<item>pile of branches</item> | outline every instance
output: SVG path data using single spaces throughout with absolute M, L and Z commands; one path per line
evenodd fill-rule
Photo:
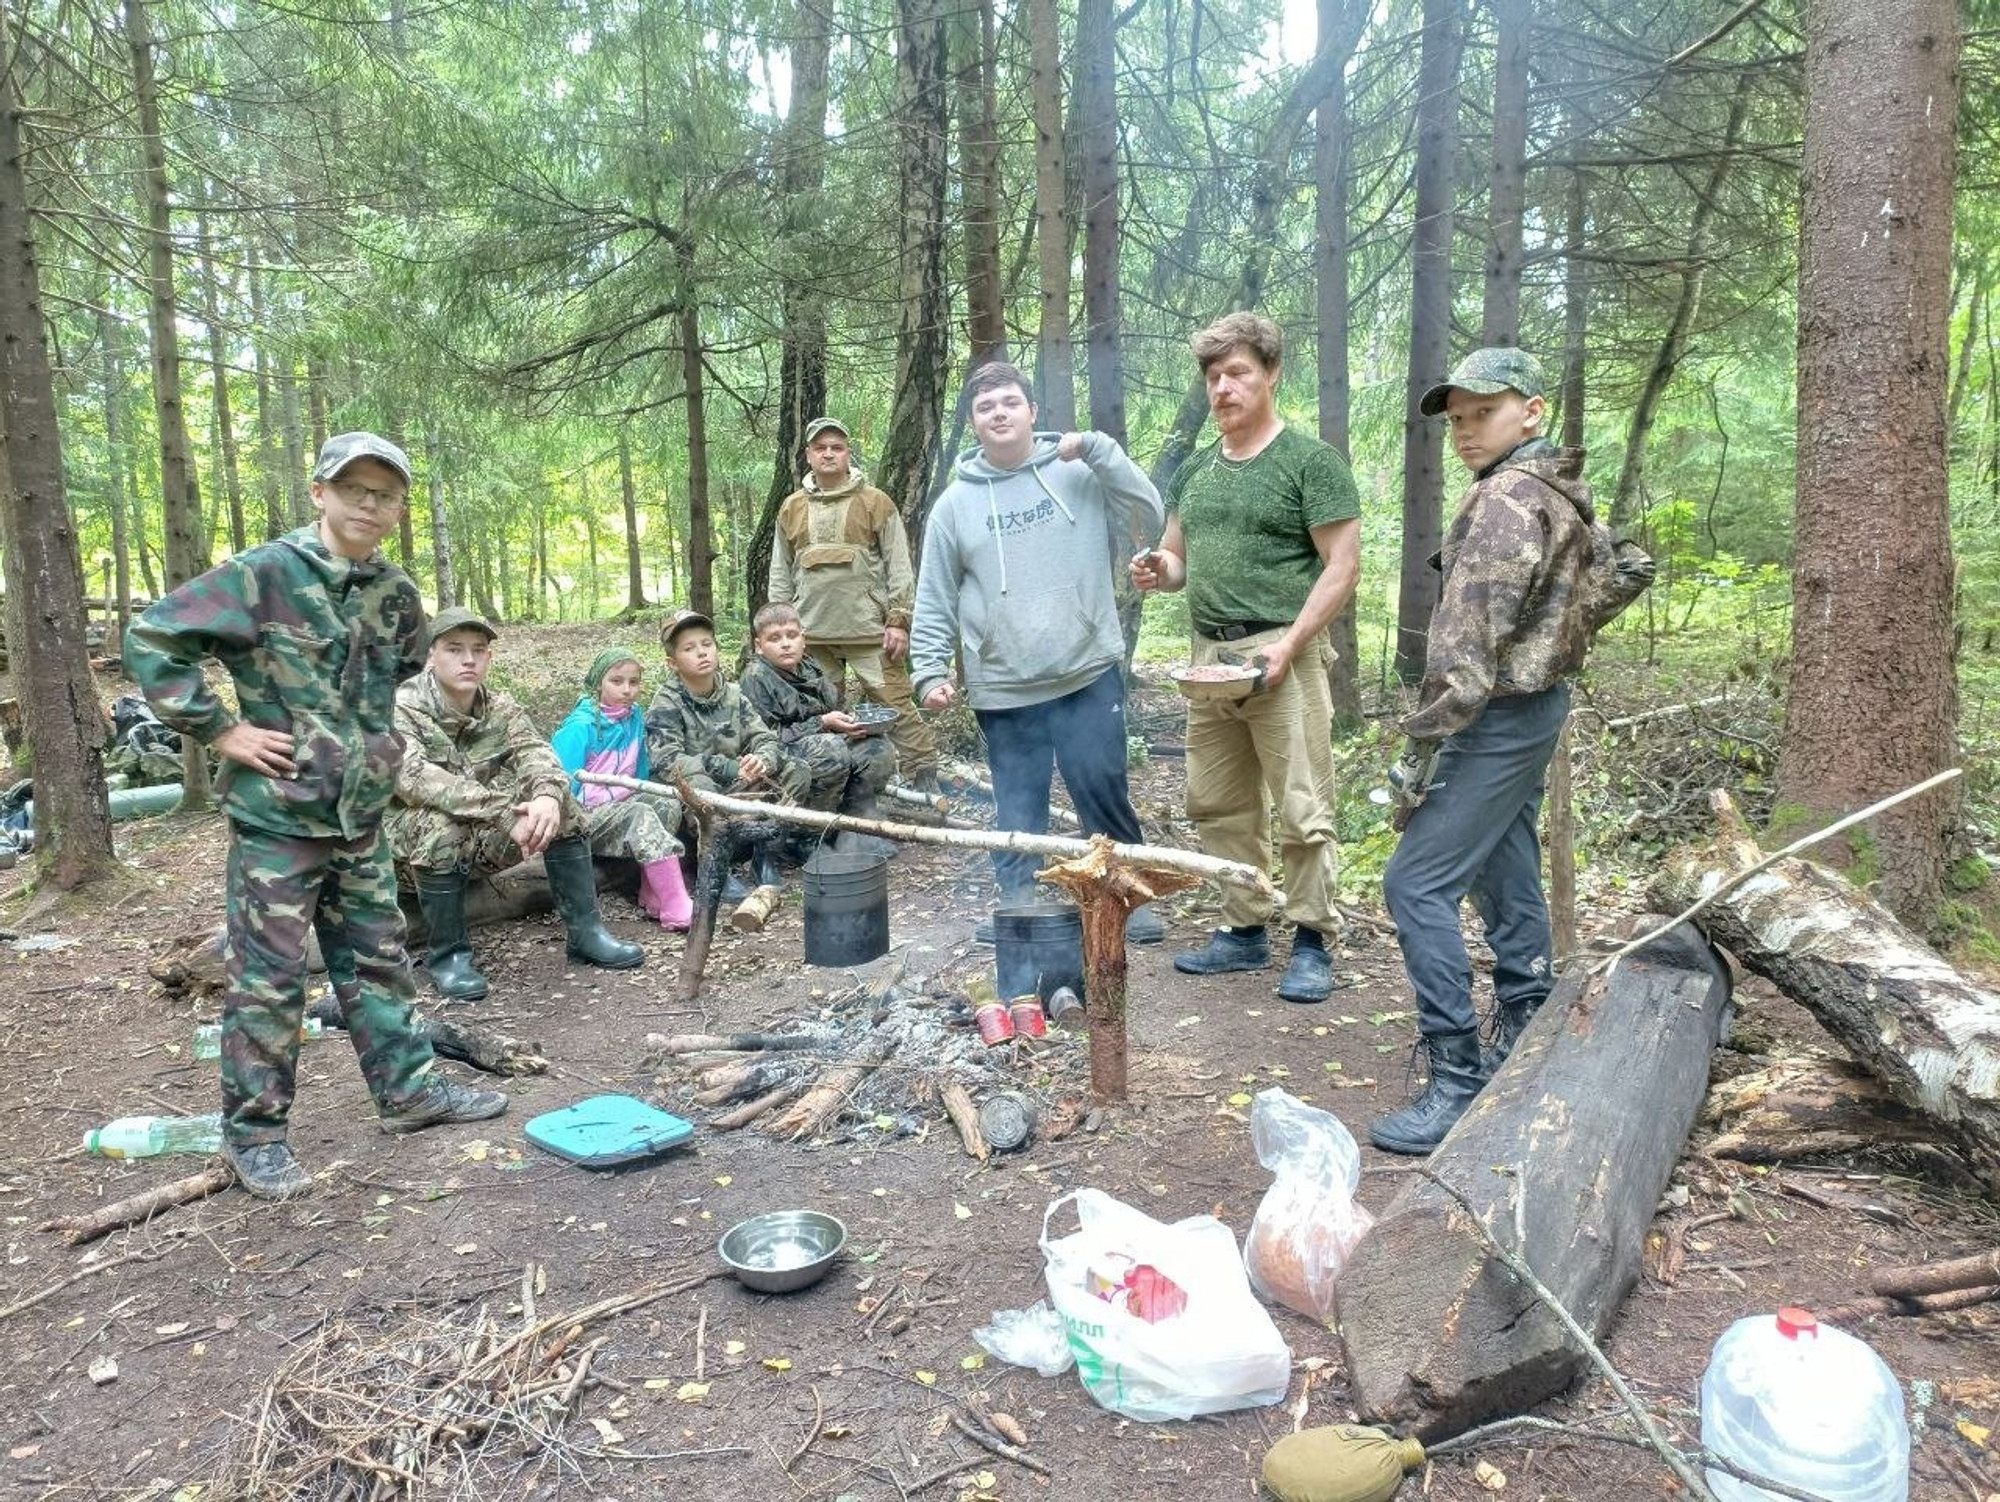
M 1572 751 L 1579 820 L 1600 848 L 1628 844 L 1657 849 L 1702 840 L 1713 830 L 1706 796 L 1715 787 L 1729 790 L 1753 825 L 1761 827 L 1771 812 L 1784 710 L 1783 685 L 1769 679 L 1727 683 L 1721 691 L 1678 703 L 1623 710 L 1605 702 L 1579 701 L 1572 713 Z
M 1087 1079 L 1087 1054 L 1078 1037 L 1053 1028 L 1045 1038 L 987 1047 L 975 1032 L 967 999 L 948 995 L 913 995 L 893 987 L 828 1006 L 819 1016 L 777 1031 L 736 1034 L 648 1035 L 648 1062 L 679 1070 L 660 1077 L 662 1087 L 682 1087 L 693 1105 L 717 1112 L 706 1124 L 713 1130 L 736 1130 L 758 1122 L 771 1135 L 790 1141 L 833 1135 L 846 1128 L 855 1136 L 916 1135 L 940 1112 L 951 1121 L 970 1155 L 983 1159 L 988 1151 L 977 1121 L 977 1098 L 1002 1090 L 1023 1093 L 1038 1105 L 1044 1140 L 1064 1134 Z
M 472 1499 L 500 1495 L 525 1466 L 553 1463 L 580 1474 L 582 1460 L 656 1459 L 625 1450 L 604 1427 L 586 1431 L 588 1441 L 567 1431 L 581 1395 L 593 1385 L 592 1361 L 609 1337 L 587 1335 L 590 1327 L 613 1316 L 689 1290 L 716 1274 L 701 1273 L 544 1319 L 537 1317 L 534 1297 L 541 1270 L 531 1262 L 524 1270 L 521 1287 L 522 1325 L 510 1332 L 483 1306 L 415 1317 L 391 1331 L 361 1329 L 333 1319 L 273 1376 L 213 1492 L 229 1502 L 312 1502 L 410 1495 Z

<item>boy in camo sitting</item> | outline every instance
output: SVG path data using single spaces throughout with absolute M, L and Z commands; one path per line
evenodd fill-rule
M 803 801 L 812 808 L 870 818 L 879 817 L 878 798 L 898 764 L 892 744 L 869 734 L 868 729 L 840 707 L 838 687 L 807 653 L 807 643 L 799 611 L 791 605 L 773 603 L 759 610 L 753 620 L 755 653 L 741 680 L 743 694 L 789 755 L 804 764 L 810 781 Z M 858 841 L 882 846 L 866 837 L 844 837 L 843 849 Z

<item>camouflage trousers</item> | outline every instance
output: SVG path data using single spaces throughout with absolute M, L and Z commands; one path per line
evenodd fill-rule
M 682 823 L 682 810 L 677 796 L 635 792 L 628 798 L 587 806 L 582 813 L 582 832 L 594 856 L 626 858 L 645 865 L 678 857 L 684 847 L 676 835 Z
M 393 850 L 397 874 L 413 885 L 412 870 L 456 870 L 478 878 L 509 869 L 521 863 L 525 855 L 510 833 L 518 817 L 511 807 L 522 795 L 499 784 L 495 789 L 509 795 L 507 810 L 486 819 L 450 814 L 437 809 L 398 805 L 391 808 L 383 825 Z M 561 821 L 557 838 L 568 838 L 586 833 L 585 812 L 566 787 L 561 794 Z
M 401 1101 L 424 1089 L 433 1063 L 432 1044 L 411 1018 L 415 986 L 404 944 L 404 927 L 386 840 L 379 830 L 352 840 L 276 834 L 233 822 L 226 871 L 226 943 L 220 1082 L 225 1136 L 238 1147 L 283 1140 L 295 1089 L 298 1049 L 306 1002 L 308 927 L 316 931 L 365 1080 L 378 1105 Z
M 768 777 L 752 787 L 746 788 L 739 784 L 727 790 L 729 796 L 742 797 L 768 796 L 774 787 L 780 795 L 776 801 L 798 805 L 804 805 L 813 783 L 811 770 L 794 748 L 789 747 L 781 749 L 775 756 Z M 713 779 L 705 775 L 694 775 L 688 779 L 691 786 L 710 792 L 720 791 Z
M 802 737 L 786 747 L 787 757 L 805 767 L 809 784 L 801 801 L 808 807 L 831 812 L 851 808 L 854 802 L 879 795 L 896 769 L 897 757 L 892 745 L 880 737 L 854 739 L 826 731 Z
M 912 778 L 935 771 L 939 755 L 927 723 L 922 719 L 915 704 L 907 659 L 890 659 L 877 640 L 873 643 L 843 642 L 814 642 L 808 649 L 810 656 L 841 692 L 841 703 L 847 704 L 845 673 L 852 669 L 863 697 L 869 702 L 895 709 L 899 716 L 888 732 L 904 775 Z

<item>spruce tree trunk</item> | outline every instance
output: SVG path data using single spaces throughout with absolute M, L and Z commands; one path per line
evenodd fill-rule
M 329 435 L 327 404 L 326 379 L 322 361 L 318 353 L 308 350 L 306 358 L 306 372 L 305 389 L 312 442 L 312 452 L 315 457 L 324 447 Z
M 681 254 L 683 287 L 678 318 L 683 387 L 686 412 L 688 463 L 689 575 L 688 603 L 703 614 L 714 615 L 713 569 L 714 549 L 709 486 L 709 469 L 706 438 L 703 359 L 692 245 L 684 245 Z
M 89 663 L 78 541 L 64 488 L 62 455 L 20 135 L 20 110 L 10 72 L 0 68 L 0 529 L 12 632 L 7 643 L 35 785 L 37 865 L 44 879 L 65 891 L 107 874 L 115 864 L 101 749 L 106 729 Z
M 1779 816 L 1800 823 L 1824 822 L 1955 764 L 1957 688 L 1951 651 L 1953 575 L 1944 420 L 1960 45 L 1960 15 L 1951 0 L 1918 0 L 1889 14 L 1855 0 L 1817 0 L 1808 9 L 1800 272 L 1793 638 L 1786 730 L 1779 765 Z M 1880 869 L 1879 895 L 1905 924 L 1927 933 L 1937 919 L 1950 836 L 1960 822 L 1957 782 L 1880 815 L 1866 844 L 1849 842 L 1859 862 Z
M 259 490 L 264 510 L 264 533 L 266 540 L 276 539 L 287 529 L 283 501 L 283 484 L 279 471 L 279 454 L 269 358 L 263 271 L 253 251 L 247 277 L 251 305 L 257 413 Z
M 949 85 L 943 0 L 898 0 L 898 133 L 901 145 L 900 216 L 902 239 L 899 254 L 901 280 L 894 404 L 878 482 L 902 515 L 919 557 L 939 443 L 947 361 L 946 351 L 948 302 L 945 282 L 947 151 L 949 136 Z
M 1319 437 L 1349 458 L 1350 382 L 1348 363 L 1349 327 L 1349 132 L 1344 74 L 1334 78 L 1316 113 L 1314 153 L 1315 211 L 1314 261 L 1318 333 L 1317 356 Z M 1328 675 L 1334 726 L 1346 732 L 1362 725 L 1356 601 L 1351 601 L 1328 629 L 1334 656 Z M 1317 0 L 1318 43 L 1322 49 L 1343 33 L 1349 0 Z
M 805 426 L 826 412 L 826 336 L 823 300 L 817 286 L 817 253 L 826 240 L 822 201 L 831 27 L 830 0 L 800 0 L 790 57 L 792 72 L 790 105 L 784 128 L 779 207 L 784 254 L 781 304 L 783 323 L 777 427 L 772 479 L 750 544 L 748 569 L 751 613 L 767 602 L 776 517 L 780 504 L 801 483 Z M 641 583 L 634 572 L 631 600 L 642 601 Z
M 141 195 L 147 222 L 149 313 L 165 539 L 166 586 L 172 590 L 206 568 L 208 551 L 183 402 L 171 231 L 171 201 L 156 84 L 154 50 L 144 0 L 124 0 L 124 20 L 134 79 L 134 107 L 142 147 Z M 184 737 L 182 810 L 205 810 L 211 802 L 206 750 L 193 737 Z
M 115 312 L 106 312 L 101 321 L 101 337 L 104 354 L 104 410 L 107 456 L 107 491 L 110 516 L 115 587 L 115 616 L 120 649 L 132 615 L 132 548 L 128 520 L 130 498 L 126 487 L 129 471 L 124 406 L 126 376 L 123 361 L 124 329 Z
M 240 474 L 238 449 L 228 383 L 229 366 L 221 322 L 220 300 L 212 240 L 205 218 L 198 216 L 198 243 L 200 247 L 204 321 L 207 327 L 213 390 L 213 420 L 221 466 L 232 552 L 241 552 L 248 544 L 247 525 Z
M 622 427 L 617 437 L 628 595 L 625 610 L 635 612 L 646 608 L 643 562 L 640 545 L 636 492 L 631 459 L 629 434 Z
M 1486 236 L 1481 343 L 1485 345 L 1518 345 L 1521 340 L 1521 296 L 1530 42 L 1534 0 L 1492 0 L 1496 45 L 1492 148 Z
M 295 361 L 288 353 L 278 360 L 277 379 L 291 526 L 295 528 L 309 523 L 314 515 L 309 489 L 309 461 L 306 453 Z
M 1001 266 L 999 148 L 994 76 L 996 67 L 994 0 L 977 0 L 976 5 L 953 11 L 953 46 L 958 55 L 956 105 L 964 228 L 968 371 L 994 358 L 1006 359 L 1007 343 Z
M 440 612 L 459 603 L 459 591 L 455 563 L 451 518 L 444 464 L 443 445 L 440 425 L 434 420 L 427 429 L 426 440 L 433 560 L 437 607 Z
M 1418 93 L 1415 223 L 1411 251 L 1412 273 L 1411 328 L 1404 425 L 1402 544 L 1395 671 L 1406 684 L 1422 678 L 1430 618 L 1440 594 L 1440 576 L 1430 561 L 1440 546 L 1444 489 L 1441 418 L 1424 418 L 1417 409 L 1421 392 L 1446 374 L 1450 363 L 1451 246 L 1454 167 L 1458 144 L 1458 77 L 1465 25 L 1464 0 L 1424 0 Z
M 1038 250 L 1040 310 L 1035 378 L 1039 393 L 1039 426 L 1064 431 L 1075 427 L 1076 412 L 1073 347 L 1070 314 L 1071 278 L 1071 244 L 1062 93 L 1060 16 L 1057 0 L 1027 0 L 1036 137 L 1036 229 Z
M 1086 349 L 1090 426 L 1127 444 L 1121 341 L 1119 147 L 1113 0 L 1078 0 L 1078 129 L 1082 145 Z
M 1583 448 L 1585 439 L 1586 371 L 1589 318 L 1589 265 L 1584 258 L 1588 229 L 1588 184 L 1584 169 L 1571 165 L 1565 195 L 1564 268 L 1564 337 L 1559 406 L 1562 446 Z M 1581 123 L 1578 112 L 1571 110 L 1566 133 L 1573 144 L 1580 138 Z

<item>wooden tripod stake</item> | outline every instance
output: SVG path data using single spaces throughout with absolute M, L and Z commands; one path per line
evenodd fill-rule
M 1091 1093 L 1098 1103 L 1124 1102 L 1128 1093 L 1127 970 L 1125 927 L 1129 914 L 1138 906 L 1198 885 L 1199 879 L 1188 872 L 1121 860 L 1108 837 L 1093 837 L 1087 853 L 1046 866 L 1037 879 L 1060 888 L 1075 902 L 1081 912 L 1087 1012 L 1090 1022 Z

